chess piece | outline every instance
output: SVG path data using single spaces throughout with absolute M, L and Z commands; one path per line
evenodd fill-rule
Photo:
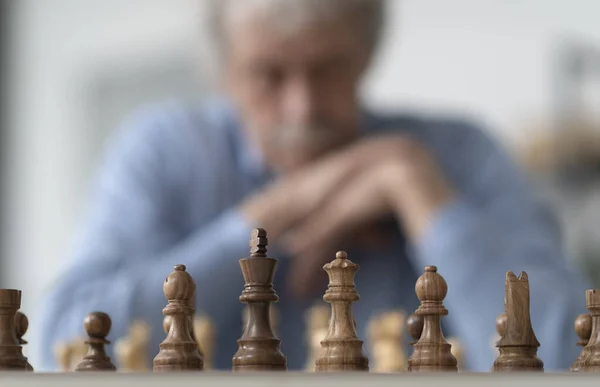
M 142 321 L 134 321 L 129 328 L 128 336 L 118 340 L 115 344 L 114 350 L 120 370 L 132 372 L 144 372 L 149 370 L 148 346 L 150 339 L 150 328 L 148 324 Z
M 388 311 L 370 320 L 367 330 L 372 349 L 372 354 L 373 365 L 370 369 L 374 372 L 383 373 L 388 373 L 404 371 L 406 368 L 407 357 L 404 351 L 403 342 L 406 317 L 405 313 L 401 311 Z
M 508 272 L 506 276 L 505 289 L 505 302 L 506 326 L 503 330 L 501 337 L 497 344 L 499 355 L 494 362 L 492 372 L 513 371 L 543 371 L 543 361 L 537 357 L 537 350 L 540 345 L 533 330 L 530 317 L 530 299 L 528 275 L 523 271 L 517 279 L 513 272 Z M 504 325 L 501 318 L 499 325 L 501 329 Z
M 316 361 L 321 355 L 322 350 L 321 343 L 326 336 L 327 335 L 328 327 L 313 328 L 308 334 L 308 356 L 306 361 L 305 370 L 307 372 L 315 372 L 316 368 Z
M 11 370 L 24 371 L 28 370 L 28 362 L 22 352 L 22 347 L 17 338 L 15 324 L 16 314 L 21 305 L 21 298 L 22 294 L 20 290 L 10 289 L 0 289 L 0 371 L 6 371 Z
M 321 342 L 326 335 L 329 326 L 330 312 L 330 306 L 321 301 L 316 303 L 305 312 L 306 334 L 306 338 L 308 350 L 308 356 L 305 365 L 305 371 L 314 373 L 316 361 L 320 354 L 321 350 Z
M 240 297 L 240 302 L 247 304 L 248 312 L 248 320 L 244 332 L 238 342 L 239 347 L 232 360 L 232 371 L 254 371 L 269 370 L 274 371 L 278 370 L 283 371 L 287 369 L 287 359 L 280 350 L 280 341 L 274 333 L 271 324 L 270 304 L 277 302 L 279 298 L 273 287 L 273 280 L 278 261 L 274 258 L 266 257 L 268 241 L 266 231 L 262 229 L 254 229 L 252 233 L 250 243 L 250 257 L 239 260 L 245 282 L 245 286 Z
M 27 331 L 28 327 L 28 319 L 24 313 L 17 311 L 15 318 L 15 331 L 18 341 L 20 345 L 26 345 L 27 341 L 23 339 L 23 337 Z M 26 368 L 27 366 L 27 371 L 34 371 L 33 368 L 27 360 Z
M 360 297 L 355 288 L 354 277 L 360 266 L 350 261 L 345 252 L 339 251 L 334 260 L 323 267 L 329 277 L 329 283 L 328 288 L 323 297 L 325 301 L 331 304 L 331 317 L 327 334 L 321 343 L 322 351 L 316 362 L 316 372 L 343 371 L 369 371 L 368 360 L 362 350 L 363 341 L 358 338 L 355 321 L 352 314 L 352 303 L 358 301 Z
M 71 364 L 70 360 L 71 354 L 71 348 L 69 344 L 61 341 L 54 344 L 53 351 L 56 361 L 60 367 L 60 371 L 64 373 L 71 371 Z
M 506 320 L 507 316 L 505 312 L 503 312 L 497 316 L 496 321 L 496 330 L 491 339 L 491 347 L 495 357 L 499 356 L 499 351 L 497 345 L 497 343 L 503 335 L 506 328 Z
M 112 363 L 110 357 L 106 356 L 105 345 L 110 343 L 106 338 L 110 332 L 111 324 L 111 319 L 106 313 L 100 312 L 92 312 L 84 319 L 84 328 L 88 336 L 86 343 L 89 347 L 88 353 L 76 367 L 74 371 L 115 371 L 116 367 Z
M 413 346 L 413 351 L 408 362 L 408 371 L 415 372 L 447 371 L 452 372 L 458 372 L 457 361 L 451 351 L 451 346 L 444 337 L 441 327 L 441 317 L 448 315 L 448 310 L 442 305 L 447 293 L 447 285 L 445 280 L 437 271 L 437 266 L 428 266 L 416 282 L 415 288 L 417 296 L 421 304 L 414 313 L 419 316 L 423 316 L 424 322 L 422 334 L 418 340 Z
M 88 351 L 88 346 L 85 342 L 84 338 L 79 337 L 69 342 L 62 341 L 55 343 L 53 350 L 56 359 L 62 372 L 72 372 L 77 364 L 85 357 Z
M 198 346 L 191 334 L 190 319 L 191 301 L 194 297 L 195 285 L 189 273 L 186 272 L 186 266 L 181 264 L 174 267 L 174 271 L 167 276 L 163 285 L 163 291 L 168 302 L 167 306 L 162 310 L 165 317 L 163 321 L 164 327 L 168 329 L 166 337 L 159 346 L 159 351 L 153 360 L 153 372 L 178 371 L 201 371 L 203 367 L 203 360 L 198 349 Z
M 586 313 L 578 315 L 575 321 L 574 326 L 575 331 L 579 338 L 580 339 L 577 343 L 577 345 L 583 348 L 587 346 L 591 336 L 592 330 L 592 316 Z M 584 353 L 583 349 L 573 364 L 569 369 L 570 372 L 580 372 L 581 363 Z
M 424 320 L 423 316 L 413 313 L 408 317 L 407 322 L 407 328 L 413 340 L 409 343 L 411 347 L 414 346 L 421 336 L 422 332 L 423 332 Z
M 216 329 L 214 324 L 208 316 L 196 316 L 193 321 L 195 338 L 203 356 L 205 370 L 213 368 L 213 363 L 215 347 L 215 341 Z
M 586 305 L 591 315 L 591 332 L 588 344 L 582 350 L 579 368 L 579 372 L 600 372 L 600 337 L 599 333 L 600 323 L 600 290 L 586 290 Z
M 447 337 L 447 341 L 451 346 L 451 351 L 452 355 L 456 358 L 457 362 L 457 367 L 460 372 L 462 368 L 463 358 L 463 351 L 462 346 L 458 338 L 454 337 L 449 337 L 448 339 Z

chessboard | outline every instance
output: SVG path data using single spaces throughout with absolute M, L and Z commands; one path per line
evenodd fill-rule
M 209 317 L 195 314 L 196 285 L 184 264 L 177 264 L 162 284 L 166 302 L 163 311 L 164 340 L 155 351 L 148 347 L 150 327 L 142 321 L 133 322 L 128 337 L 120 338 L 113 344 L 108 339 L 111 327 L 111 316 L 101 311 L 92 311 L 82 319 L 87 338 L 67 343 L 56 343 L 55 352 L 62 372 L 38 373 L 22 352 L 29 320 L 21 311 L 21 290 L 0 288 L 0 372 L 0 376 L 3 386 L 45 386 L 94 385 L 161 386 L 173 382 L 180 386 L 192 385 L 297 386 L 391 386 L 406 385 L 433 386 L 506 385 L 531 387 L 535 383 L 551 386 L 569 383 L 582 386 L 594 383 L 593 372 L 600 371 L 599 339 L 600 315 L 600 290 L 589 289 L 585 294 L 589 313 L 576 316 L 574 326 L 582 350 L 567 373 L 544 373 L 544 362 L 536 355 L 540 345 L 531 324 L 530 311 L 529 276 L 523 271 L 518 277 L 512 272 L 506 273 L 504 310 L 496 320 L 497 335 L 492 339 L 497 355 L 488 373 L 467 373 L 461 369 L 462 354 L 459 340 L 444 337 L 441 321 L 449 312 L 443 305 L 449 287 L 435 266 L 427 266 L 415 284 L 415 291 L 421 305 L 409 316 L 403 311 L 386 311 L 373 318 L 366 330 L 371 348 L 371 358 L 367 358 L 364 349 L 365 341 L 358 336 L 351 306 L 361 298 L 355 286 L 355 277 L 360 268 L 342 250 L 323 268 L 330 280 L 322 301 L 307 311 L 308 343 L 312 350 L 304 372 L 288 372 L 286 358 L 277 335 L 277 315 L 275 305 L 279 299 L 272 280 L 279 261 L 267 255 L 268 240 L 265 229 L 255 229 L 250 237 L 250 256 L 238 260 L 245 282 L 239 300 L 246 305 L 237 351 L 232 351 L 231 372 L 213 371 L 211 357 L 215 327 Z M 412 337 L 410 354 L 404 352 L 403 342 L 405 331 Z M 115 360 L 108 356 L 106 347 L 114 345 Z

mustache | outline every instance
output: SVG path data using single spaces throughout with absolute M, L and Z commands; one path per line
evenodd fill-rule
M 287 146 L 300 146 L 323 145 L 338 141 L 340 140 L 341 134 L 338 130 L 328 125 L 319 123 L 307 125 L 279 125 L 268 132 L 271 133 L 269 140 L 272 145 Z

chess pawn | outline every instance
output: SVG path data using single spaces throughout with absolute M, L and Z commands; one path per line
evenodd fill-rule
M 273 371 L 278 370 L 283 371 L 287 369 L 287 359 L 280 350 L 280 341 L 275 334 L 272 327 L 270 310 L 271 304 L 280 300 L 273 287 L 273 280 L 278 261 L 274 258 L 267 257 L 267 249 L 268 241 L 266 231 L 262 229 L 254 229 L 252 233 L 250 243 L 250 257 L 244 258 L 239 261 L 245 283 L 244 289 L 240 297 L 240 302 L 247 304 L 248 312 L 248 317 L 244 332 L 238 342 L 238 350 L 232 358 L 232 371 L 255 371 L 268 370 Z
M 374 364 L 372 371 L 389 373 L 402 371 L 406 369 L 406 356 L 404 352 L 403 343 L 404 326 L 406 317 L 403 311 L 392 311 L 384 313 L 377 319 L 370 320 L 367 330 L 369 333 L 372 348 Z
M 208 316 L 196 316 L 193 320 L 195 339 L 198 344 L 199 348 L 202 348 L 201 352 L 203 355 L 204 365 L 204 369 L 213 369 L 213 361 L 215 348 L 214 341 L 215 341 L 216 329 L 214 324 Z
M 320 355 L 322 350 L 321 343 L 327 334 L 328 328 L 326 327 L 320 327 L 309 331 L 308 350 L 309 355 L 306 361 L 305 368 L 305 372 L 315 372 L 316 362 Z
M 585 313 L 587 314 L 580 314 L 576 319 L 574 325 L 574 329 L 580 340 L 577 343 L 577 345 L 583 348 L 587 345 L 590 339 L 592 331 L 592 315 Z M 581 363 L 584 353 L 583 349 L 573 364 L 569 369 L 570 372 L 580 372 Z
M 71 369 L 71 364 L 70 360 L 71 356 L 71 351 L 72 353 L 71 347 L 68 343 L 64 342 L 56 342 L 53 348 L 53 352 L 56 360 L 59 365 L 61 372 L 69 372 Z
M 414 313 L 408 317 L 407 322 L 407 329 L 411 336 L 413 340 L 409 343 L 412 347 L 419 339 L 423 331 L 424 319 L 422 315 L 418 315 Z
M 128 336 L 119 340 L 115 344 L 114 351 L 117 358 L 117 362 L 122 370 L 133 372 L 137 372 L 148 371 L 149 360 L 147 355 L 148 351 L 148 345 L 150 338 L 150 327 L 144 321 L 134 321 L 130 327 Z
M 462 346 L 458 338 L 453 337 L 449 337 L 448 339 L 447 337 L 447 341 L 451 346 L 451 352 L 453 356 L 457 359 L 457 367 L 460 372 L 462 368 L 463 358 L 463 351 Z
M 307 310 L 304 315 L 306 326 L 306 340 L 309 353 L 305 365 L 305 370 L 309 372 L 315 372 L 315 363 L 320 353 L 321 347 L 320 343 L 326 335 L 329 326 L 330 312 L 330 307 L 322 301 L 320 301 Z
M 84 342 L 90 347 L 88 353 L 76 367 L 74 371 L 115 371 L 116 367 L 112 363 L 110 357 L 106 356 L 105 345 L 110 343 L 106 338 L 110 332 L 111 324 L 111 319 L 106 313 L 100 312 L 95 312 L 89 314 L 84 321 L 84 328 L 89 338 Z
M 415 288 L 417 296 L 422 303 L 414 313 L 424 318 L 423 331 L 418 340 L 413 346 L 413 351 L 408 362 L 408 371 L 417 372 L 445 371 L 458 372 L 457 361 L 451 351 L 451 346 L 444 337 L 441 327 L 441 316 L 445 316 L 449 313 L 443 305 L 443 301 L 447 294 L 447 285 L 445 280 L 437 271 L 437 266 L 428 266 L 416 282 Z
M 28 319 L 24 313 L 17 311 L 15 318 L 15 326 L 17 339 L 20 345 L 26 345 L 27 341 L 23 339 L 23 337 L 27 331 L 28 327 Z M 26 368 L 27 366 L 27 371 L 33 371 L 33 368 L 27 360 Z
M 600 372 L 600 299 L 600 290 L 586 290 L 586 305 L 591 315 L 591 331 L 588 344 L 582 350 L 579 368 L 579 372 Z
M 361 266 L 348 260 L 346 252 L 340 251 L 332 262 L 324 265 L 324 269 L 329 277 L 329 283 L 328 288 L 323 297 L 325 301 L 331 304 L 331 315 L 328 333 L 321 343 L 322 351 L 316 362 L 316 372 L 335 371 L 369 371 L 368 360 L 362 349 L 363 341 L 358 338 L 351 307 L 354 302 L 358 301 L 360 297 L 355 288 L 354 280 L 355 274 Z
M 496 343 L 500 353 L 493 365 L 492 372 L 513 371 L 543 371 L 543 361 L 537 357 L 537 350 L 540 345 L 533 330 L 530 317 L 530 299 L 528 275 L 523 271 L 517 279 L 514 273 L 507 271 L 505 285 L 505 304 L 506 322 L 504 325 L 502 317 L 496 327 L 502 332 L 500 340 Z
M 496 321 L 496 331 L 491 339 L 491 347 L 494 353 L 495 357 L 499 356 L 499 351 L 497 347 L 497 343 L 504 334 L 506 327 L 506 321 L 507 317 L 506 312 L 504 312 L 497 316 Z
M 16 314 L 21 305 L 21 291 L 13 289 L 0 289 L 0 371 L 6 371 L 11 370 L 24 371 L 28 371 L 28 362 L 22 352 L 22 347 L 17 337 L 15 324 Z
M 162 310 L 165 317 L 163 321 L 164 327 L 169 329 L 165 339 L 159 346 L 159 351 L 153 360 L 153 372 L 176 371 L 189 371 L 194 370 L 199 371 L 203 369 L 203 360 L 198 349 L 198 346 L 191 334 L 190 319 L 191 300 L 194 296 L 195 285 L 189 273 L 186 273 L 186 265 L 175 265 L 174 271 L 167 276 L 163 285 L 163 292 L 169 304 Z

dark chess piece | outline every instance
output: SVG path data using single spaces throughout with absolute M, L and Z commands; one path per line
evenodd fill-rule
M 238 342 L 239 347 L 232 360 L 232 371 L 239 371 L 283 371 L 287 369 L 287 359 L 280 350 L 280 341 L 275 335 L 270 319 L 270 310 L 271 304 L 277 302 L 279 298 L 273 287 L 273 280 L 278 261 L 274 258 L 266 257 L 268 241 L 266 231 L 262 229 L 255 229 L 252 233 L 250 243 L 250 257 L 239 260 L 245 283 L 244 289 L 239 299 L 243 303 L 247 303 L 248 319 L 244 332 Z
M 0 371 L 10 371 L 8 370 L 24 371 L 28 370 L 28 363 L 26 358 L 22 352 L 22 347 L 17 337 L 15 323 L 17 312 L 21 305 L 21 298 L 22 294 L 20 290 L 10 289 L 0 289 Z
M 409 343 L 412 347 L 418 341 L 421 336 L 423 329 L 424 324 L 424 320 L 423 316 L 412 313 L 408 318 L 406 324 L 407 324 L 407 328 L 413 340 Z
M 586 291 L 586 305 L 591 315 L 591 331 L 588 344 L 584 347 L 580 356 L 579 372 L 600 372 L 600 334 L 599 330 L 600 326 L 600 290 L 591 289 Z
M 543 371 L 543 361 L 537 357 L 537 350 L 540 345 L 533 330 L 530 317 L 530 297 L 528 275 L 523 271 L 518 278 L 511 271 L 506 274 L 505 291 L 505 305 L 506 321 L 504 330 L 502 318 L 497 325 L 501 337 L 496 346 L 499 350 L 499 355 L 493 365 L 492 372 L 515 371 Z
M 574 329 L 580 340 L 577 343 L 577 345 L 583 348 L 588 345 L 591 336 L 592 330 L 592 316 L 586 313 L 584 314 L 580 314 L 576 319 L 574 325 Z M 569 369 L 570 372 L 580 372 L 581 363 L 584 353 L 583 349 L 573 364 Z
M 203 371 L 203 361 L 197 344 L 191 333 L 192 329 L 190 325 L 193 308 L 191 303 L 195 293 L 195 283 L 187 271 L 185 265 L 175 265 L 173 272 L 167 276 L 163 285 L 163 291 L 168 302 L 167 306 L 163 310 L 164 315 L 163 326 L 168 331 L 165 339 L 160 345 L 159 352 L 153 360 L 153 372 L 178 371 Z
M 329 277 L 329 285 L 323 299 L 331 305 L 331 315 L 328 332 L 321 343 L 322 352 L 316 361 L 315 372 L 362 371 L 369 371 L 368 360 L 362 349 L 363 341 L 358 338 L 355 321 L 352 314 L 352 304 L 360 299 L 355 287 L 355 273 L 359 270 L 360 266 L 348 260 L 346 252 L 341 251 L 336 254 L 335 260 L 323 266 Z
M 423 330 L 418 340 L 413 346 L 413 352 L 409 358 L 407 371 L 415 372 L 449 371 L 458 372 L 457 360 L 451 352 L 451 346 L 444 337 L 441 327 L 441 317 L 448 315 L 448 310 L 442 305 L 447 293 L 447 284 L 443 277 L 438 273 L 436 266 L 428 266 L 416 282 L 415 290 L 421 304 L 414 313 L 418 316 L 423 316 L 424 321 Z
M 27 341 L 23 339 L 23 337 L 27 331 L 28 327 L 28 319 L 24 313 L 17 311 L 15 318 L 15 331 L 19 344 L 23 346 L 27 344 Z M 26 366 L 28 371 L 34 371 L 33 368 L 27 360 Z
M 111 319 L 106 313 L 100 312 L 92 312 L 84 319 L 84 328 L 89 338 L 84 342 L 90 347 L 87 354 L 76 367 L 74 371 L 116 371 L 116 367 L 112 363 L 110 357 L 107 356 L 104 346 L 111 343 L 106 339 L 111 329 Z

